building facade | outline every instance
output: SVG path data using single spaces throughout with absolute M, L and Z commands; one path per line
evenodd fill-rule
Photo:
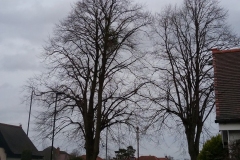
M 240 49 L 220 50 L 216 49 L 212 49 L 213 58 L 214 78 L 215 95 L 216 111 L 216 118 L 215 122 L 219 124 L 219 130 L 221 131 L 223 142 L 224 147 L 228 147 L 231 143 L 239 139 L 240 139 Z
M 42 160 L 43 158 L 42 154 L 40 153 L 26 134 L 23 130 L 21 126 L 17 126 L 6 124 L 0 123 L 0 160 L 20 160 L 24 151 L 29 151 L 31 154 L 32 160 Z

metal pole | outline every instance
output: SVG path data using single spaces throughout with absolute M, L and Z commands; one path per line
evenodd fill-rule
M 137 128 L 137 156 L 138 160 L 139 160 L 139 127 L 137 126 L 136 130 Z
M 108 140 L 107 136 L 108 138 L 108 127 L 106 127 L 106 160 L 107 160 L 107 148 L 108 146 L 107 147 Z
M 28 137 L 29 130 L 30 120 L 31 110 L 32 106 L 33 92 L 35 91 L 32 90 L 30 102 L 30 108 L 29 113 L 28 124 L 27 131 L 27 135 Z
M 51 154 L 51 160 L 53 160 L 53 148 L 54 140 L 54 136 L 55 132 L 54 134 L 55 130 L 55 125 L 56 117 L 56 113 L 57 101 L 58 93 L 56 93 L 55 103 L 54 116 L 53 130 L 52 137 L 52 141 Z

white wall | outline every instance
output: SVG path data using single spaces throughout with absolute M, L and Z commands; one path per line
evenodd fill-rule
M 219 124 L 219 130 L 222 131 L 222 137 L 224 142 L 229 142 L 228 143 L 229 146 L 232 142 L 233 142 L 239 139 L 240 139 L 240 123 L 229 123 L 225 124 Z M 224 138 L 223 133 L 223 131 L 226 135 L 227 133 L 227 137 L 225 136 Z M 224 144 L 225 147 L 225 143 Z
M 225 130 L 240 130 L 240 123 L 229 123 L 225 124 L 219 124 L 219 130 L 222 130 L 220 131 Z
M 236 140 L 240 139 L 240 130 L 234 130 L 236 131 L 232 130 L 227 131 L 229 132 L 229 142 L 232 142 Z
M 0 148 L 0 160 L 6 160 L 6 154 L 4 148 Z

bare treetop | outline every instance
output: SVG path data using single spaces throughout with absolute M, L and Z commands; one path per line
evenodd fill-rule
M 192 160 L 196 160 L 199 150 L 199 145 L 201 134 L 204 129 L 204 125 L 215 104 L 214 100 L 213 71 L 210 63 L 212 59 L 210 49 L 215 47 L 222 48 L 230 48 L 239 44 L 239 38 L 230 31 L 229 27 L 226 23 L 226 11 L 218 5 L 218 1 L 214 0 L 185 0 L 182 6 L 178 7 L 169 6 L 160 14 L 156 15 L 152 34 L 156 48 L 155 55 L 157 63 L 153 63 L 154 72 L 153 75 L 158 75 L 160 79 L 155 80 L 154 86 L 150 92 L 149 100 L 159 107 L 154 112 L 153 116 L 150 118 L 151 122 L 158 122 L 160 118 L 159 130 L 163 126 L 167 126 L 180 132 L 181 137 L 187 139 L 188 151 Z
M 47 138 L 51 132 L 51 123 L 54 112 L 52 103 L 57 103 L 57 122 L 56 133 L 63 131 L 69 136 L 85 140 L 85 144 L 87 160 L 96 158 L 99 152 L 99 146 L 101 131 L 110 126 L 121 123 L 129 125 L 129 121 L 134 113 L 134 108 L 129 106 L 134 103 L 131 97 L 143 86 L 135 83 L 136 76 L 134 72 L 134 67 L 137 61 L 143 56 L 138 48 L 139 48 L 141 33 L 145 26 L 149 24 L 148 14 L 142 11 L 142 7 L 138 5 L 133 4 L 128 0 L 83 0 L 77 2 L 70 15 L 57 26 L 53 36 L 46 47 L 44 56 L 47 67 L 47 73 L 43 73 L 40 77 L 33 79 L 32 86 L 34 86 L 36 95 L 35 99 L 39 101 L 44 111 L 39 116 L 38 127 Z M 57 92 L 62 94 L 58 96 L 58 102 L 55 102 L 54 97 Z

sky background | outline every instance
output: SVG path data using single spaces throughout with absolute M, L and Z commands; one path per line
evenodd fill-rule
M 64 19 L 71 10 L 77 0 L 0 0 L 0 123 L 4 123 L 16 125 L 22 124 L 24 130 L 27 131 L 27 125 L 29 104 L 23 101 L 23 85 L 27 84 L 28 79 L 40 73 L 43 67 L 39 58 L 48 39 L 52 34 L 55 24 Z M 172 144 L 172 141 L 170 140 L 157 146 L 153 143 L 151 143 L 146 140 L 141 140 L 140 155 L 154 155 L 162 158 L 165 155 L 170 155 L 176 157 L 180 157 L 176 144 Z M 228 24 L 232 26 L 233 31 L 239 34 L 240 22 L 240 0 L 221 0 L 219 4 L 227 10 L 228 10 L 229 16 L 227 20 Z M 163 7 L 169 4 L 178 4 L 182 3 L 182 0 L 135 0 L 135 2 L 144 4 L 146 10 L 153 12 L 160 12 Z M 31 138 L 39 150 L 42 150 L 44 146 L 50 145 L 49 141 L 43 145 Z M 209 125 L 213 126 L 212 133 L 214 134 L 218 132 L 217 125 L 210 122 Z M 58 146 L 63 150 L 72 151 L 66 146 Z M 30 134 L 34 138 L 32 130 L 35 124 L 31 123 Z M 215 117 L 211 117 L 210 121 L 214 121 Z M 104 151 L 99 154 L 104 156 Z M 33 106 L 33 114 L 34 112 L 34 104 Z

